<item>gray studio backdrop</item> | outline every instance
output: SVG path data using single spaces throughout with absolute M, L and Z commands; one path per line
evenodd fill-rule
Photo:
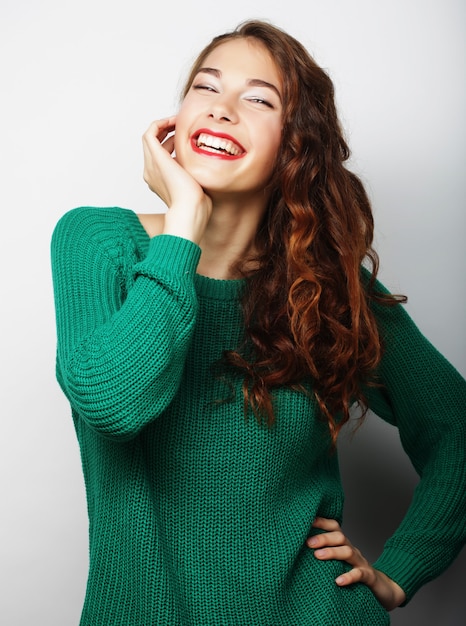
M 142 180 L 141 135 L 152 120 L 174 112 L 177 91 L 195 53 L 214 35 L 249 17 L 266 18 L 285 28 L 303 42 L 334 79 L 341 116 L 353 153 L 352 165 L 365 180 L 373 200 L 382 279 L 392 290 L 409 294 L 408 310 L 431 341 L 466 375 L 465 292 L 465 83 L 465 5 L 463 0 L 339 0 L 237 1 L 227 8 L 209 0 L 177 2 L 102 0 L 2 0 L 0 7 L 0 153 L 2 230 L 1 385 L 2 428 L 1 447 L 0 624 L 7 626 L 72 626 L 78 623 L 87 569 L 87 521 L 79 457 L 68 406 L 54 379 L 55 329 L 49 265 L 49 242 L 53 226 L 62 213 L 77 205 L 121 205 L 141 212 L 162 211 Z M 347 492 L 346 529 L 355 544 L 374 559 L 406 508 L 416 477 L 400 449 L 396 431 L 372 416 L 352 441 L 346 436 L 341 443 L 341 464 Z M 464 579 L 466 559 L 463 553 L 448 572 L 422 590 L 407 608 L 394 611 L 392 623 L 398 626 L 459 626 L 465 623 Z

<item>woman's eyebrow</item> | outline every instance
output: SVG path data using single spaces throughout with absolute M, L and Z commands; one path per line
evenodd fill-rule
M 220 78 L 221 74 L 221 71 L 217 69 L 209 67 L 202 67 L 198 70 L 197 74 L 201 73 L 205 73 L 214 75 L 215 77 Z
M 261 79 L 251 78 L 246 81 L 248 86 L 254 86 L 265 87 L 270 89 L 275 92 L 281 102 L 281 95 L 277 87 L 273 84 Z M 208 67 L 201 67 L 198 71 L 198 73 L 205 73 L 213 75 L 217 78 L 221 78 L 222 73 L 219 69 Z
M 277 87 L 273 84 L 268 82 L 261 79 L 248 79 L 247 84 L 251 86 L 256 86 L 265 87 L 270 89 L 275 92 L 281 102 L 281 95 Z

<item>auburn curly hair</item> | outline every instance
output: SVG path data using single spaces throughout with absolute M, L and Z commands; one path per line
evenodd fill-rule
M 335 104 L 333 83 L 325 71 L 315 62 L 300 42 L 277 27 L 262 21 L 246 21 L 233 31 L 214 38 L 196 59 L 186 83 L 184 96 L 205 59 L 215 48 L 233 39 L 246 38 L 266 47 L 281 74 L 283 93 L 283 128 L 281 145 L 270 184 L 268 206 L 257 234 L 255 271 L 245 273 L 247 286 L 242 303 L 246 330 L 245 344 L 234 351 L 225 352 L 225 361 L 244 374 L 243 390 L 246 410 L 249 405 L 257 417 L 271 425 L 275 421 L 272 390 L 283 385 L 304 390 L 311 386 L 322 415 L 327 420 L 334 445 L 341 427 L 350 419 L 350 408 L 358 402 L 364 415 L 367 410 L 362 385 L 373 383 L 373 374 L 382 356 L 382 346 L 374 314 L 369 305 L 371 297 L 388 305 L 407 300 L 402 296 L 375 294 L 372 289 L 378 270 L 378 257 L 372 246 L 374 225 L 370 202 L 361 180 L 344 166 L 351 153 L 342 133 Z M 363 261 L 369 262 L 371 277 L 368 283 L 362 279 L 361 268 Z

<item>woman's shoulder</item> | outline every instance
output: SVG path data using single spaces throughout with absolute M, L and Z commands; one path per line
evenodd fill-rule
M 137 220 L 136 214 L 131 210 L 118 207 L 101 207 L 81 206 L 70 210 L 61 216 L 56 225 L 53 234 L 60 233 L 64 234 L 69 233 L 78 234 L 82 233 L 90 235 L 96 232 L 109 233 L 126 228 L 131 227 Z
M 117 207 L 101 207 L 81 206 L 70 210 L 63 214 L 54 227 L 52 238 L 52 246 L 59 240 L 64 240 L 69 243 L 96 244 L 100 247 L 112 247 L 118 242 L 123 244 L 131 242 L 136 247 L 143 245 L 147 235 L 136 213 L 129 209 Z
M 86 237 L 99 235 L 99 239 L 110 237 L 126 235 L 139 240 L 145 240 L 163 232 L 164 217 L 162 213 L 155 214 L 137 213 L 129 209 L 118 207 L 101 207 L 81 206 L 67 211 L 58 221 L 54 230 L 54 236 L 58 234 L 78 236 L 82 235 Z
M 135 212 L 128 209 L 117 207 L 101 207 L 81 206 L 67 211 L 58 221 L 53 231 L 51 245 L 53 259 L 60 257 L 68 259 L 85 258 L 89 259 L 102 254 L 119 265 L 127 258 L 135 262 L 143 255 L 148 241 L 148 235 Z

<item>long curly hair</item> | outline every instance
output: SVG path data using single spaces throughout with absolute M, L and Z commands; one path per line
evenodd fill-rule
M 338 119 L 331 79 L 296 39 L 275 26 L 263 21 L 248 21 L 239 25 L 234 31 L 214 38 L 198 57 L 187 80 L 184 95 L 208 55 L 220 45 L 233 39 L 248 38 L 263 45 L 269 52 L 281 75 L 283 90 L 283 126 L 281 146 L 270 185 L 268 206 L 257 234 L 255 270 L 246 274 L 246 288 L 242 303 L 246 332 L 246 342 L 236 350 L 224 352 L 225 361 L 244 374 L 243 390 L 246 410 L 251 406 L 256 418 L 274 424 L 273 389 L 282 386 L 290 386 L 301 390 L 312 389 L 322 416 L 327 421 L 334 445 L 341 427 L 349 420 L 351 407 L 356 403 L 362 408 L 362 417 L 367 410 L 363 390 L 363 384 L 374 384 L 373 375 L 382 356 L 382 344 L 370 303 L 371 297 L 388 305 L 406 300 L 401 296 L 375 294 L 373 288 L 378 269 L 378 257 L 372 246 L 374 225 L 370 202 L 361 180 L 344 166 L 350 154 Z M 370 281 L 364 281 L 361 272 L 363 260 L 370 265 Z

